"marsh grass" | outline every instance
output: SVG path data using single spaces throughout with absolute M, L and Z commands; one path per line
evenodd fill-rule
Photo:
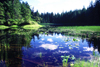
M 68 67 L 69 64 L 68 61 L 69 58 L 73 60 L 75 60 L 75 58 L 73 54 L 71 58 L 70 55 L 66 56 L 65 55 L 60 57 L 64 59 L 62 61 L 63 65 L 61 66 L 66 67 Z M 73 64 L 70 65 L 73 66 Z
M 100 59 L 99 55 L 98 55 L 93 52 L 93 55 L 94 59 L 92 60 L 84 61 L 86 60 L 79 60 L 81 59 L 75 60 L 75 61 L 74 65 L 70 67 L 100 67 Z M 96 58 L 97 59 L 95 59 L 95 58 Z
M 56 28 L 60 29 L 65 30 L 63 29 L 74 31 L 77 33 L 77 32 L 86 31 L 90 31 L 95 32 L 96 31 L 100 31 L 100 26 L 61 26 Z
M 71 67 L 99 67 L 100 63 L 99 61 L 94 62 L 93 60 L 92 62 L 81 60 L 83 61 L 77 60 L 76 60 L 74 65 Z
M 44 27 L 40 28 L 40 31 L 49 32 L 61 33 L 65 35 L 73 36 L 77 36 L 87 38 L 93 36 L 100 37 L 100 26 L 62 26 L 54 27 L 56 26 L 52 26 L 48 27 Z
M 68 66 L 68 62 L 69 56 L 60 56 L 64 59 L 62 61 L 63 63 L 63 67 L 64 67 Z
M 66 55 L 60 57 L 63 58 L 62 62 L 62 66 L 65 67 L 69 67 L 69 64 L 70 64 L 71 67 L 100 67 L 100 57 L 96 55 L 96 56 L 93 57 L 99 58 L 97 60 L 93 59 L 92 61 L 88 60 L 88 61 L 78 59 L 77 61 L 75 57 L 73 56 L 75 55 L 69 56 L 64 56 Z M 74 63 L 68 63 L 68 59 L 76 60 L 74 62 Z

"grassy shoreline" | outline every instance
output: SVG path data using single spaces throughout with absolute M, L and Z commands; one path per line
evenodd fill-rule
M 100 31 L 100 26 L 60 26 L 56 28 L 64 30 L 66 30 L 79 31 L 79 32 L 82 31 L 88 31 L 95 32 Z
M 10 27 L 4 25 L 0 25 L 0 29 L 6 29 Z
M 41 31 L 44 32 L 48 33 L 51 32 L 64 33 L 66 34 L 64 35 L 73 35 L 86 36 L 94 35 L 94 34 L 98 37 L 100 37 L 100 26 L 60 26 L 56 27 L 52 26 L 54 27 L 50 26 L 46 26 L 42 24 L 42 25 L 35 22 L 34 24 L 26 25 L 22 26 L 14 25 L 10 26 L 0 25 L 0 29 L 4 29 L 11 28 L 12 29 L 17 28 L 15 29 L 20 28 L 26 29 L 39 30 L 41 33 Z

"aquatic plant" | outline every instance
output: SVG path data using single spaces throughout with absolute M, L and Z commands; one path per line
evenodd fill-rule
M 69 54 L 68 56 L 61 56 L 62 59 L 63 57 L 62 63 L 63 61 L 63 66 L 66 67 L 64 66 L 68 66 L 68 60 L 69 58 L 73 60 L 75 60 L 75 58 L 73 54 L 71 58 Z M 72 67 L 74 64 L 71 64 Z
M 40 52 L 40 59 L 42 56 L 42 52 Z
M 65 55 L 60 57 L 63 58 L 62 63 L 63 61 L 63 66 L 66 67 L 68 66 L 68 59 L 70 58 L 71 60 L 75 60 L 76 59 L 74 55 L 73 55 L 70 57 L 70 55 L 66 56 Z M 72 63 L 70 63 L 70 66 L 73 67 L 75 65 Z
M 100 67 L 100 62 L 98 61 L 94 62 L 94 61 L 91 62 L 82 60 L 80 61 L 81 60 L 76 60 L 74 65 L 71 67 Z
M 68 66 L 68 64 L 67 64 L 69 56 L 61 56 L 62 59 L 63 57 L 62 63 L 63 61 L 63 66 Z
M 10 45 L 5 43 L 4 44 L 3 46 L 6 48 L 4 49 L 10 49 Z
M 72 63 L 69 65 L 72 67 L 75 65 Z
M 70 41 L 68 40 L 68 39 L 64 41 L 66 42 Z
M 71 47 L 73 45 L 67 45 Z
M 76 47 L 80 45 L 79 44 L 75 44 Z
M 73 54 L 71 58 L 73 61 L 75 58 Z
M 73 41 L 79 41 L 77 39 L 73 38 Z

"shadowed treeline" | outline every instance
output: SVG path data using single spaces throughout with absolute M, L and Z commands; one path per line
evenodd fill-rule
M 54 15 L 53 13 L 47 13 L 43 14 L 42 12 L 41 16 L 42 18 L 41 22 L 44 23 L 54 23 L 56 25 L 65 25 L 69 26 L 82 25 L 100 25 L 100 0 L 96 0 L 96 2 L 95 3 L 91 2 L 90 5 L 87 9 L 83 7 L 84 8 L 80 10 L 76 10 L 67 12 L 66 10 L 66 12 L 62 12 L 61 14 L 58 13 Z M 72 6 L 74 6 L 73 4 Z

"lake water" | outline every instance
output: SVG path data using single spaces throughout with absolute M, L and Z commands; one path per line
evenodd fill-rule
M 59 33 L 47 33 L 49 34 L 41 33 L 37 33 L 32 30 L 1 30 L 0 33 L 0 63 L 0 67 L 42 67 L 46 65 L 48 65 L 48 67 L 58 67 L 62 66 L 62 64 L 63 58 L 60 56 L 70 56 L 70 58 L 68 60 L 69 63 L 74 63 L 76 59 L 77 60 L 79 59 L 88 61 L 87 60 L 91 61 L 93 59 L 93 55 L 97 55 L 100 56 L 100 39 L 93 37 L 89 38 L 85 38 L 77 37 L 66 35 Z M 74 57 L 74 59 L 71 58 Z

